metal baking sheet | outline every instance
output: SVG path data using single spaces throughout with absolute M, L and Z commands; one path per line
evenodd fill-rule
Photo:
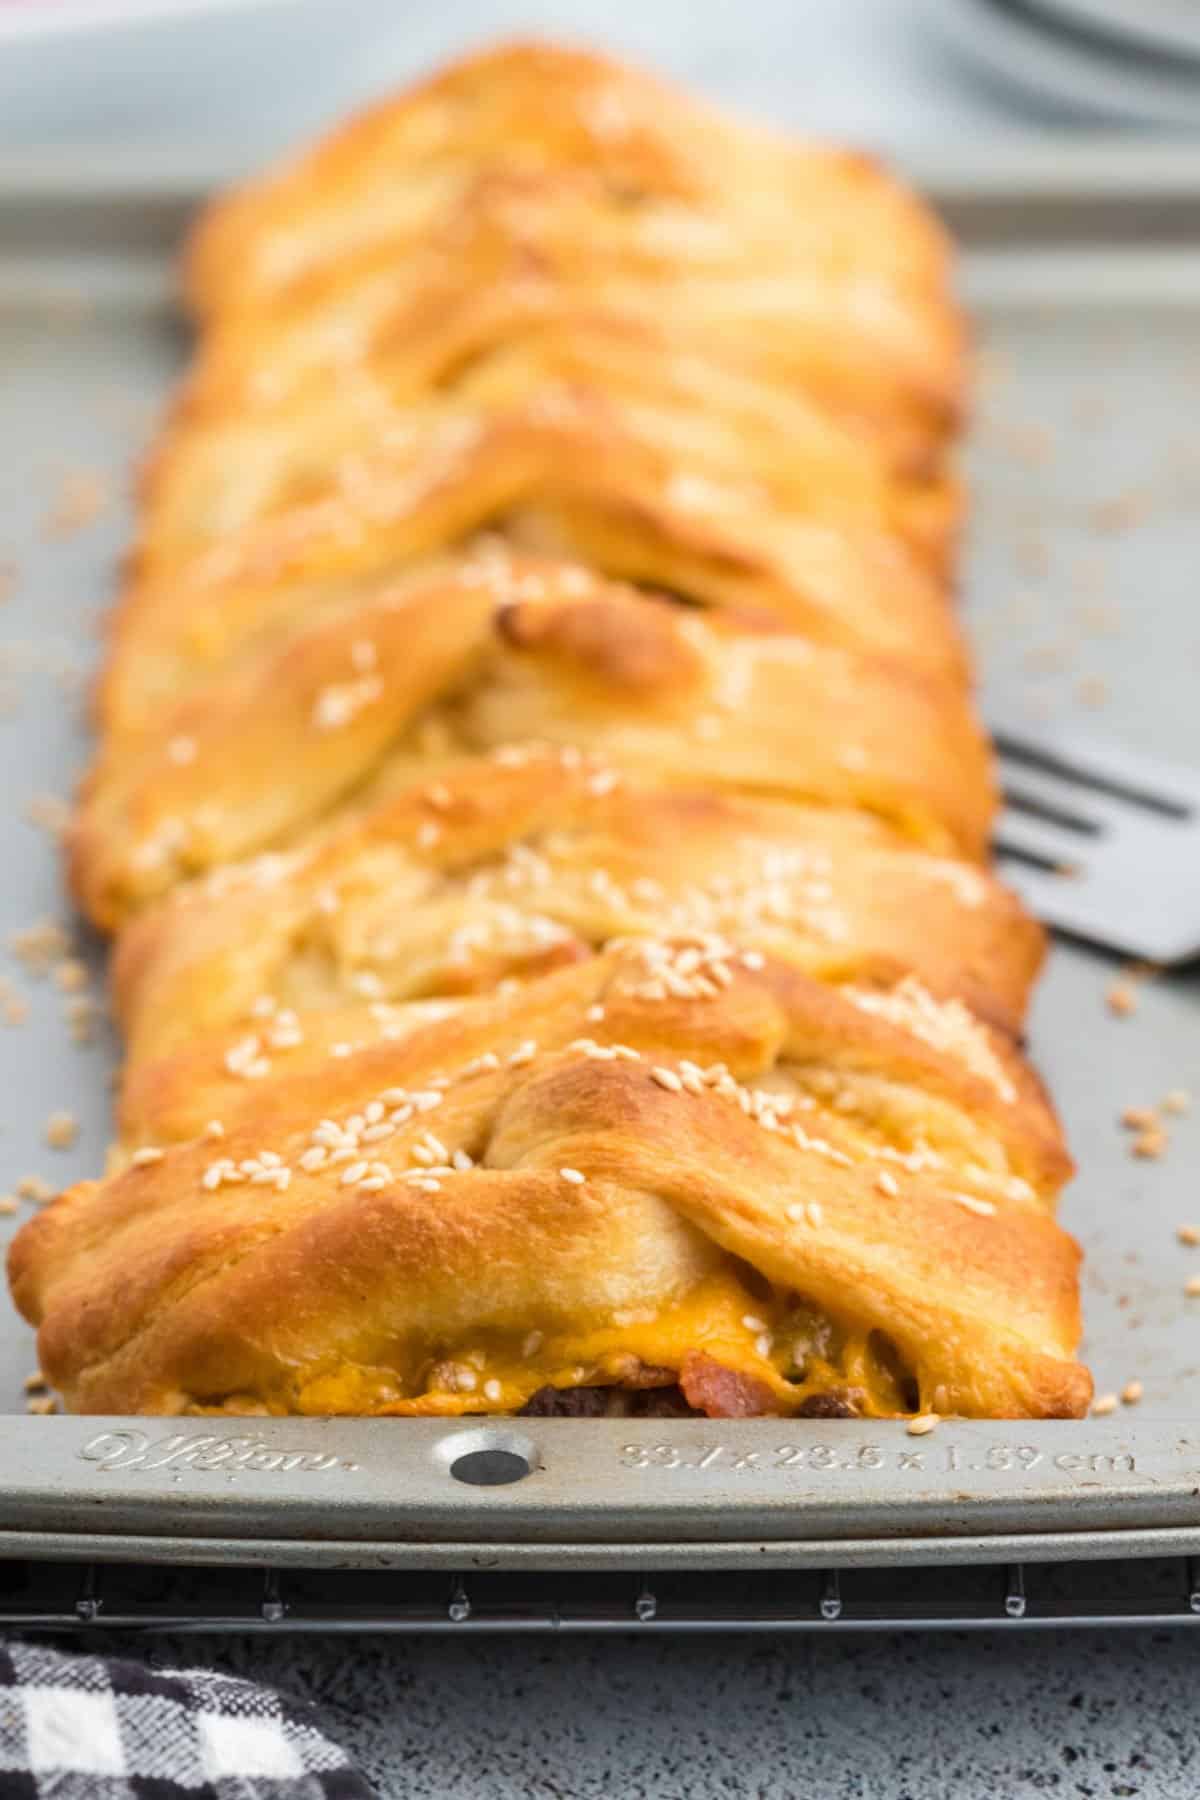
M 1195 970 L 1136 982 L 1136 1011 L 1119 1018 L 1105 1002 L 1117 968 L 1096 951 L 1058 944 L 1032 1022 L 1033 1051 L 1064 1114 L 1080 1168 L 1064 1217 L 1085 1245 L 1086 1350 L 1101 1392 L 1141 1381 L 1141 1403 L 1083 1424 L 947 1424 L 920 1441 L 893 1424 L 518 1421 L 490 1426 L 387 1421 L 111 1421 L 24 1417 L 23 1378 L 35 1364 L 32 1336 L 0 1301 L 0 1554 L 349 1565 L 610 1567 L 635 1555 L 656 1565 L 813 1565 L 1162 1555 L 1200 1553 L 1200 1304 L 1183 1293 L 1200 1257 L 1177 1240 L 1178 1225 L 1200 1220 L 1200 981 Z M 980 655 L 986 711 L 1003 719 L 1072 718 L 1134 746 L 1200 764 L 1200 619 L 1192 594 L 1200 550 L 1200 448 L 1193 429 L 1200 384 L 1200 233 L 1193 153 L 1162 147 L 1058 146 L 955 156 L 953 169 L 917 170 L 963 244 L 963 284 L 982 344 L 982 400 L 967 458 L 975 515 L 964 580 L 964 604 Z M 0 1021 L 0 1061 L 0 1193 L 31 1174 L 56 1187 L 98 1170 L 104 1151 L 115 1046 L 103 1028 L 87 1046 L 72 1042 L 67 1010 L 79 1002 L 13 952 L 10 934 L 58 920 L 99 983 L 102 955 L 63 909 L 49 820 L 86 755 L 82 692 L 128 530 L 127 476 L 187 346 L 171 307 L 171 253 L 210 176 L 199 164 L 147 170 L 101 158 L 78 164 L 0 165 L 0 767 Z M 1190 1088 L 1197 1111 L 1172 1118 L 1166 1156 L 1136 1161 L 1118 1114 Z M 485 1429 L 532 1471 L 509 1486 L 466 1486 L 450 1469 Z M 50 1149 L 45 1124 L 59 1110 L 79 1120 L 77 1144 Z

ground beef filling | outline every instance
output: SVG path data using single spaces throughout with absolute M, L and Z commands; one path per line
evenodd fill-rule
M 721 1416 L 757 1416 L 744 1411 L 738 1415 L 715 1413 L 691 1404 L 678 1384 L 653 1388 L 632 1389 L 608 1386 L 588 1386 L 559 1389 L 549 1386 L 539 1389 L 520 1410 L 520 1416 L 544 1417 L 597 1418 L 605 1417 L 660 1418 Z M 793 1416 L 812 1418 L 849 1418 L 860 1417 L 865 1407 L 865 1397 L 860 1389 L 848 1388 L 807 1396 Z
M 588 1418 L 611 1417 L 655 1418 L 705 1416 L 689 1405 L 679 1386 L 672 1385 L 650 1389 L 631 1389 L 609 1386 L 589 1386 L 559 1389 L 549 1386 L 537 1390 L 520 1410 L 520 1416 Z

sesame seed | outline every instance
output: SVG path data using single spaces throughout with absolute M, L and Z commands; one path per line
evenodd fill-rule
M 789 1220 L 797 1223 L 805 1220 L 807 1215 L 805 1203 L 795 1202 L 788 1205 L 786 1209 L 786 1215 Z
M 585 1016 L 589 1022 L 599 1022 L 603 1020 L 605 1016 L 605 1007 L 601 1003 L 596 1003 L 587 1008 Z
M 543 1333 L 535 1329 L 528 1334 L 522 1344 L 521 1353 L 523 1358 L 528 1359 L 534 1356 L 541 1347 L 544 1340 Z
M 1141 1132 L 1132 1143 L 1132 1154 L 1141 1159 L 1158 1160 L 1165 1152 L 1169 1141 L 1166 1133 L 1160 1129 L 1152 1129 Z
M 991 1216 L 995 1214 L 996 1208 L 993 1202 L 981 1199 L 971 1195 L 955 1192 L 948 1196 L 953 1202 L 966 1210 L 979 1216 Z
M 1194 1247 L 1200 1244 L 1200 1227 L 1187 1223 L 1178 1225 L 1176 1234 L 1179 1242 L 1187 1247 Z
M 417 844 L 420 849 L 429 849 L 438 843 L 442 834 L 441 829 L 434 821 L 426 821 L 420 825 L 417 835 Z
M 164 1152 L 161 1148 L 153 1146 L 144 1146 L 134 1151 L 131 1160 L 132 1166 L 139 1167 L 148 1166 L 163 1160 Z
M 34 1396 L 29 1398 L 26 1403 L 26 1413 L 36 1415 L 54 1415 L 58 1409 L 57 1400 L 50 1394 L 42 1396 Z
M 742 1317 L 741 1323 L 746 1330 L 758 1334 L 767 1330 L 767 1322 L 754 1314 L 747 1314 Z
M 1135 1405 L 1142 1399 L 1144 1391 L 1143 1383 L 1137 1379 L 1132 1379 L 1122 1388 L 1120 1396 L 1122 1403 L 1126 1405 Z
M 217 1119 L 212 1119 L 207 1122 L 204 1132 L 204 1136 L 210 1139 L 219 1139 L 224 1137 L 225 1131 L 223 1123 Z
M 773 1336 L 768 1332 L 763 1332 L 755 1339 L 755 1351 L 761 1357 L 766 1358 L 771 1354 L 773 1343 Z
M 490 1378 L 484 1382 L 482 1391 L 485 1398 L 491 1402 L 499 1402 L 502 1396 L 502 1387 L 500 1381 L 494 1378 Z
M 36 1369 L 24 1379 L 23 1388 L 27 1394 L 44 1391 L 49 1385 L 44 1374 L 40 1369 Z
M 12 933 L 8 939 L 8 949 L 23 965 L 30 976 L 44 977 L 56 962 L 68 954 L 70 946 L 68 935 L 63 926 L 53 919 L 45 918 Z
M 1168 1092 L 1162 1103 L 1163 1109 L 1169 1113 L 1178 1115 L 1187 1114 L 1191 1110 L 1192 1098 L 1187 1089 L 1173 1089 Z
M 673 1070 L 660 1066 L 651 1069 L 651 1079 L 662 1088 L 668 1091 L 679 1093 L 683 1092 L 683 1086 L 679 1076 Z
M 87 986 L 89 979 L 89 974 L 86 964 L 77 958 L 66 958 L 57 964 L 52 972 L 56 984 L 61 991 L 70 993 L 79 991 Z
M 47 1146 L 58 1149 L 66 1149 L 72 1147 L 77 1140 L 79 1133 L 78 1123 L 72 1114 L 66 1111 L 58 1111 L 51 1114 L 46 1123 L 44 1135 Z
M 914 1416 L 908 1422 L 906 1429 L 908 1436 L 923 1436 L 932 1432 L 939 1422 L 939 1415 L 931 1412 Z
M 256 1034 L 251 1034 L 234 1045 L 224 1055 L 224 1065 L 228 1073 L 244 1079 L 258 1079 L 270 1072 L 270 1060 L 260 1055 L 260 1041 Z
M 1106 1001 L 1109 1011 L 1119 1017 L 1129 1016 L 1137 1010 L 1137 997 L 1133 986 L 1127 981 L 1115 981 L 1109 987 L 1106 994 Z
M 1156 1109 L 1142 1106 L 1130 1106 L 1121 1113 L 1120 1123 L 1127 1129 L 1138 1131 L 1147 1131 L 1160 1125 Z
M 878 1173 L 876 1177 L 876 1185 L 879 1190 L 890 1197 L 896 1197 L 899 1193 L 899 1185 L 890 1171 L 884 1170 Z
M 353 720 L 357 713 L 381 697 L 384 685 L 378 675 L 367 675 L 355 682 L 328 685 L 317 695 L 311 715 L 311 723 L 315 729 L 325 731 L 340 728 Z
M 4 991 L 0 993 L 0 1014 L 6 1026 L 19 1026 L 26 1022 L 29 1012 L 29 1003 L 21 996 L 4 984 Z
M 533 1061 L 537 1053 L 537 1045 L 535 1040 L 526 1040 L 511 1053 L 508 1058 L 509 1067 L 521 1067 Z
M 1118 1397 L 1116 1393 L 1106 1393 L 1094 1398 L 1090 1409 L 1092 1416 L 1108 1416 L 1116 1411 L 1118 1404 Z
M 466 1366 L 459 1366 L 455 1373 L 455 1384 L 460 1391 L 470 1392 L 475 1390 L 478 1384 L 478 1378 L 474 1370 Z
M 27 1175 L 19 1179 L 16 1190 L 18 1197 L 37 1204 L 53 1198 L 54 1188 L 37 1175 Z
M 18 1212 L 18 1201 L 14 1195 L 4 1194 L 0 1196 L 0 1216 L 10 1216 Z
M 1189 1278 L 1185 1285 L 1184 1291 L 1187 1297 L 1191 1298 L 1200 1297 L 1200 1275 Z
M 563 1167 L 558 1171 L 561 1178 L 572 1185 L 581 1185 L 585 1183 L 586 1177 L 581 1171 L 570 1167 Z
M 351 1163 L 343 1171 L 341 1177 L 341 1186 L 355 1185 L 367 1175 L 368 1165 L 366 1161 L 360 1160 Z

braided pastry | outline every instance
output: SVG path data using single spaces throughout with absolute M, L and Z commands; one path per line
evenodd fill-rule
M 1053 1111 L 1017 1048 L 1042 934 L 983 864 L 995 795 L 948 590 L 960 496 L 947 459 L 964 392 L 962 337 L 936 223 L 869 161 L 737 126 L 598 56 L 518 44 L 473 57 L 355 121 L 289 167 L 210 209 L 186 258 L 201 344 L 141 485 L 141 522 L 97 695 L 100 744 L 70 832 L 69 877 L 83 909 L 117 939 L 113 992 L 128 1051 L 109 1176 L 74 1188 L 19 1232 L 8 1265 L 17 1305 L 39 1327 L 43 1366 L 74 1410 L 169 1413 L 706 1412 L 710 1414 L 1080 1416 L 1092 1389 L 1078 1361 L 1077 1249 L 1053 1216 L 1070 1164 Z

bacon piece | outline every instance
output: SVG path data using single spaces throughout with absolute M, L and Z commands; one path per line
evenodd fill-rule
M 692 1351 L 685 1355 L 678 1382 L 690 1405 L 712 1418 L 729 1418 L 778 1415 L 780 1410 L 772 1390 L 761 1380 L 728 1367 L 704 1352 Z

